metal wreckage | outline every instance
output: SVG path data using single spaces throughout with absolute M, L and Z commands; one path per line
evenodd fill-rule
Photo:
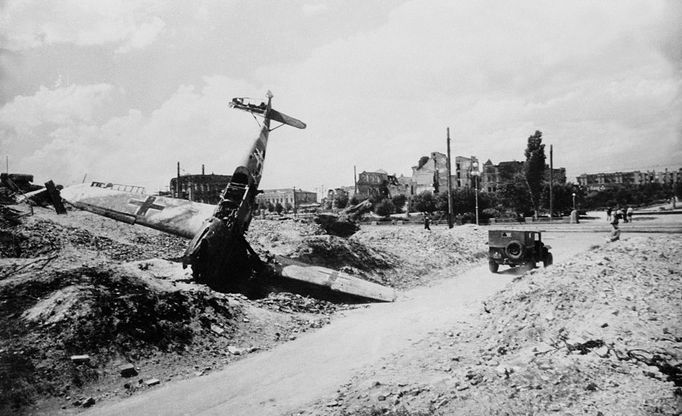
M 278 286 L 319 296 L 325 296 L 378 301 L 394 301 L 396 296 L 393 289 L 328 268 L 305 264 L 284 258 L 277 258 L 277 262 L 263 262 L 246 240 L 245 235 L 253 216 L 270 132 L 284 124 L 304 130 L 306 124 L 272 108 L 272 95 L 268 90 L 267 101 L 256 104 L 245 98 L 234 98 L 229 106 L 263 118 L 260 131 L 245 159 L 235 170 L 217 206 L 168 197 L 145 195 L 143 188 L 98 182 L 67 187 L 61 190 L 62 199 L 75 207 L 130 224 L 137 224 L 191 239 L 182 259 L 184 266 L 190 265 L 195 280 L 221 291 L 246 292 L 269 286 Z M 271 122 L 282 123 L 272 129 Z

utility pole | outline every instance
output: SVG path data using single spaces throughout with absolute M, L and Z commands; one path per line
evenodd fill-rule
M 550 181 L 549 196 L 550 202 L 549 200 L 550 210 L 550 220 L 549 218 L 550 223 L 552 222 L 553 212 L 553 145 L 550 144 Z
M 178 198 L 180 198 L 180 188 L 181 190 L 180 183 L 180 163 L 178 160 L 177 164 L 177 168 L 176 185 L 176 193 L 175 197 Z
M 450 130 L 447 126 L 447 184 L 448 190 L 447 194 L 448 200 L 448 227 L 453 229 L 453 212 L 452 201 L 451 164 L 450 134 Z

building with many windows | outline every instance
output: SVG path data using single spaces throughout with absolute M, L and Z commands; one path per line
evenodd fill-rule
M 282 188 L 280 189 L 274 189 L 264 190 L 256 196 L 256 200 L 259 205 L 270 205 L 275 206 L 279 203 L 287 210 L 295 209 L 317 203 L 317 193 L 294 188 Z
M 666 169 L 662 172 L 656 172 L 655 170 L 642 172 L 640 171 L 616 172 L 588 174 L 582 174 L 577 177 L 578 184 L 589 190 L 596 191 L 627 186 L 639 185 L 649 183 L 674 184 L 682 180 L 682 167 L 676 171 L 674 170 L 670 171 Z
M 172 178 L 170 181 L 170 187 L 171 197 L 185 199 L 192 201 L 210 204 L 217 204 L 223 191 L 229 183 L 231 179 L 231 175 L 201 174 L 191 174 Z

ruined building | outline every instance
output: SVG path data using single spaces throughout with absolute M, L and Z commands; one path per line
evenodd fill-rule
M 487 160 L 482 167 L 480 179 L 479 189 L 488 192 L 496 192 L 504 184 L 512 182 L 517 175 L 524 175 L 524 162 L 520 161 L 502 161 L 498 165 L 494 165 L 491 160 Z M 558 184 L 566 184 L 566 168 L 555 168 L 553 171 L 553 183 Z M 546 164 L 544 177 L 546 181 L 550 181 L 550 168 Z
M 412 166 L 411 191 L 411 195 L 416 195 L 425 191 L 429 191 L 435 193 L 447 191 L 448 176 L 447 163 L 447 156 L 439 152 L 432 152 L 429 157 L 425 156 L 420 159 L 417 166 Z M 475 164 L 479 161 L 473 156 L 469 158 L 461 156 L 456 156 L 451 166 L 451 183 L 453 189 L 469 187 L 473 187 Z
M 204 167 L 202 166 L 202 174 L 179 175 L 170 180 L 170 196 L 175 198 L 186 199 L 197 202 L 212 204 L 217 204 L 223 191 L 229 183 L 231 179 L 231 175 L 217 175 L 212 173 L 207 175 L 204 172 Z
M 371 172 L 363 171 L 358 176 L 356 197 L 360 199 L 375 198 L 390 198 L 400 194 L 407 194 L 409 187 L 405 182 L 400 180 L 396 175 L 390 175 L 386 172 L 382 170 Z

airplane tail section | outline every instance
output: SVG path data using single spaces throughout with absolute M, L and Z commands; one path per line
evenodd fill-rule
M 305 129 L 307 124 L 293 117 L 289 116 L 274 109 L 269 108 L 267 104 L 263 102 L 256 104 L 251 99 L 242 97 L 234 98 L 230 103 L 230 107 L 249 112 L 252 114 L 260 116 L 300 129 Z

